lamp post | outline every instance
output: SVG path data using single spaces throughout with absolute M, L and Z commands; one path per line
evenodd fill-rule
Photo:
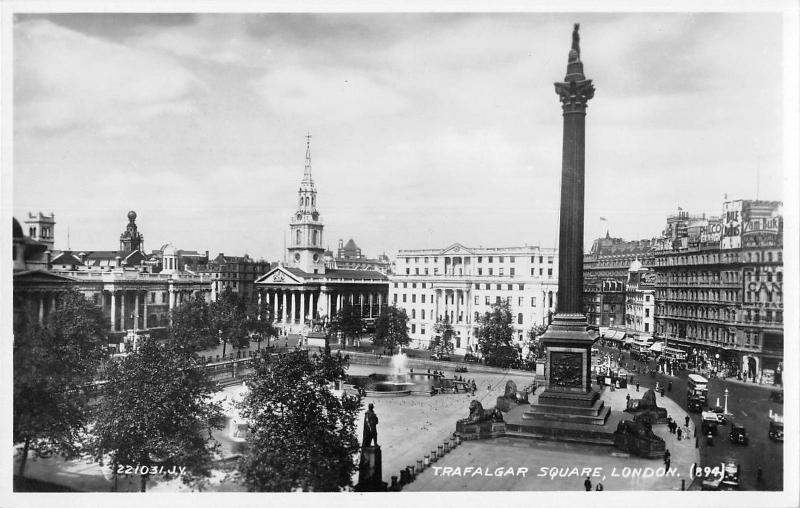
M 724 414 L 729 414 L 728 409 L 728 399 L 729 391 L 727 387 L 726 387 L 724 391 Z

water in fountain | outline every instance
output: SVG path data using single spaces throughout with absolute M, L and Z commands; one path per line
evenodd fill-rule
M 392 356 L 390 361 L 391 373 L 396 375 L 405 374 L 407 370 L 408 357 L 404 353 L 400 352 Z

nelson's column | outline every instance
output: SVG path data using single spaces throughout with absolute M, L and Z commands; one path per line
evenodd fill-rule
M 523 415 L 524 425 L 549 429 L 548 434 L 555 438 L 578 438 L 577 434 L 588 426 L 598 430 L 605 424 L 610 412 L 599 397 L 599 392 L 592 389 L 590 372 L 593 337 L 587 330 L 587 321 L 582 309 L 583 273 L 585 122 L 587 103 L 594 95 L 595 90 L 591 80 L 585 78 L 580 55 L 579 24 L 575 24 L 572 36 L 572 45 L 568 58 L 567 72 L 563 82 L 555 83 L 555 90 L 560 99 L 563 115 L 563 138 L 559 250 L 559 284 L 556 316 L 541 339 L 546 351 L 546 363 L 545 367 L 546 387 L 535 405 Z

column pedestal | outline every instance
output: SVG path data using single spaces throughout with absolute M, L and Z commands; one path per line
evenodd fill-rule
M 387 483 L 382 481 L 382 463 L 381 450 L 380 446 L 362 446 L 361 450 L 359 466 L 359 482 L 355 487 L 355 491 L 360 492 L 366 492 L 387 491 Z

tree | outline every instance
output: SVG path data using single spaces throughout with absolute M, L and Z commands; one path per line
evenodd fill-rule
M 436 334 L 431 344 L 431 350 L 436 354 L 452 354 L 454 348 L 453 339 L 455 333 L 448 317 L 445 316 L 443 319 L 437 319 L 434 329 Z
M 354 340 L 359 338 L 364 328 L 364 324 L 359 307 L 345 303 L 342 308 L 337 310 L 331 321 L 329 332 L 334 336 L 340 333 L 345 340 L 349 339 Z
M 216 331 L 223 344 L 223 358 L 226 353 L 227 344 L 231 343 L 234 347 L 246 347 L 249 343 L 249 335 L 247 325 L 247 304 L 240 296 L 228 287 L 219 296 L 216 301 L 209 304 L 209 323 L 212 331 Z
M 254 376 L 248 383 L 249 391 L 242 404 L 242 415 L 250 420 L 250 433 L 247 439 L 247 450 L 240 460 L 239 472 L 248 491 L 289 491 L 299 489 L 306 491 L 337 491 L 352 485 L 352 475 L 356 470 L 355 455 L 360 448 L 356 434 L 356 419 L 362 406 L 360 396 L 344 394 L 341 399 L 331 392 L 323 375 L 319 359 L 310 359 L 303 351 L 273 358 L 263 356 L 256 359 Z
M 169 335 L 176 345 L 180 345 L 194 351 L 199 351 L 212 347 L 217 344 L 217 331 L 211 328 L 209 313 L 209 305 L 202 296 L 197 295 L 173 310 L 171 322 L 169 329 Z
M 74 290 L 58 296 L 56 311 L 50 314 L 42 325 L 20 321 L 14 332 L 13 358 L 14 368 L 13 413 L 13 442 L 21 445 L 18 474 L 23 477 L 29 453 L 42 457 L 57 453 L 67 458 L 77 457 L 88 419 L 86 390 L 81 389 L 92 382 L 104 353 L 103 347 L 107 341 L 106 332 L 109 326 L 100 309 Z
M 538 338 L 546 332 L 547 327 L 543 325 L 533 325 L 527 333 L 527 345 L 529 352 L 529 357 L 534 354 L 539 355 L 540 351 L 540 343 Z
M 408 345 L 411 340 L 408 334 L 408 317 L 405 310 L 392 306 L 385 307 L 376 321 L 376 332 L 373 342 L 376 346 L 389 348 L 391 355 L 396 347 Z
M 144 338 L 136 350 L 109 366 L 106 388 L 96 410 L 91 447 L 94 459 L 101 464 L 109 460 L 116 476 L 118 465 L 160 465 L 166 471 L 182 467 L 187 468 L 180 478 L 184 483 L 201 487 L 204 479 L 210 475 L 212 456 L 218 445 L 211 435 L 212 429 L 222 428 L 224 421 L 220 406 L 210 401 L 215 388 L 191 351 L 172 343 L 160 345 L 154 338 Z M 142 493 L 146 488 L 148 474 L 140 474 Z M 163 474 L 169 480 L 170 474 Z
M 507 368 L 513 367 L 518 359 L 518 350 L 512 345 L 514 330 L 512 325 L 513 319 L 508 301 L 498 304 L 494 304 L 491 309 L 479 318 L 479 326 L 476 332 L 478 344 L 487 364 Z
M 265 337 L 267 340 L 267 347 L 269 347 L 269 339 L 274 336 L 277 336 L 278 332 L 273 323 L 273 312 L 271 306 L 267 304 L 263 304 L 253 303 L 248 306 L 247 311 L 247 323 L 246 328 L 249 333 L 255 335 L 258 345 L 259 351 L 261 342 Z

